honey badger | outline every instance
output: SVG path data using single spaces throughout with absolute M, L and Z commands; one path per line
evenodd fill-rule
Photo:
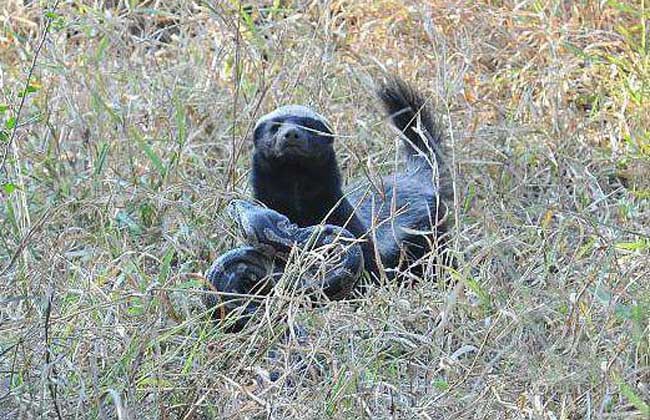
M 393 78 L 379 87 L 377 94 L 393 125 L 401 132 L 402 146 L 406 164 L 404 169 L 384 177 L 378 192 L 360 181 L 345 194 L 333 145 L 335 136 L 327 119 L 308 107 L 297 105 L 283 106 L 260 118 L 256 123 L 253 134 L 254 147 L 251 180 L 254 197 L 270 208 L 283 214 L 301 227 L 325 223 L 343 227 L 362 240 L 365 269 L 378 279 L 381 266 L 389 277 L 393 277 L 394 269 L 409 268 L 408 264 L 443 246 L 446 229 L 444 204 L 451 191 L 451 179 L 444 163 L 442 136 L 421 94 L 401 80 Z M 415 264 L 408 270 L 417 275 L 421 274 L 421 265 Z

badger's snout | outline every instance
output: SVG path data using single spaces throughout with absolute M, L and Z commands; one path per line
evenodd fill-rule
M 304 144 L 306 140 L 306 134 L 303 129 L 293 124 L 283 124 L 279 129 L 276 135 L 276 140 L 280 145 L 293 146 L 298 146 Z
M 299 153 L 308 149 L 308 134 L 299 126 L 292 124 L 288 124 L 284 123 L 278 130 L 275 135 L 275 152 L 280 155 L 290 151 L 295 151 Z

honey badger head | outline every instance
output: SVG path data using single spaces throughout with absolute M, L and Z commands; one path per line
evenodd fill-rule
M 261 117 L 256 123 L 253 135 L 255 154 L 267 161 L 278 164 L 311 165 L 334 157 L 333 142 L 334 138 L 331 126 L 323 116 L 307 107 L 299 105 L 287 105 L 279 108 Z

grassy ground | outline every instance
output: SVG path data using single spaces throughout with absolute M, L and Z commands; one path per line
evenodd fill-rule
M 251 2 L 240 7 L 237 1 L 65 1 L 47 13 L 44 1 L 0 3 L 0 157 L 4 157 L 0 175 L 0 411 L 4 418 L 60 417 L 123 418 L 291 417 L 296 418 L 650 418 L 650 30 L 648 1 L 345 1 Z M 224 335 L 210 325 L 201 302 L 201 281 L 189 274 L 203 272 L 215 257 L 237 243 L 223 209 L 230 198 L 250 195 L 247 183 L 250 149 L 247 137 L 257 116 L 279 104 L 306 102 L 328 115 L 339 133 L 338 153 L 346 179 L 385 172 L 395 153 L 395 136 L 386 128 L 371 90 L 371 80 L 389 70 L 419 85 L 436 105 L 447 132 L 456 183 L 454 246 L 460 260 L 456 285 L 446 286 L 426 277 L 415 289 L 391 285 L 376 289 L 360 302 L 308 307 L 301 298 L 269 298 L 266 316 L 242 334 Z M 282 336 L 286 324 L 304 326 L 308 335 Z

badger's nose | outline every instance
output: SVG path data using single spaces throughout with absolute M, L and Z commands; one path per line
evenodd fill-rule
M 286 124 L 282 126 L 277 135 L 283 145 L 292 146 L 297 145 L 301 145 L 305 140 L 305 133 L 298 127 L 294 125 L 288 125 Z

